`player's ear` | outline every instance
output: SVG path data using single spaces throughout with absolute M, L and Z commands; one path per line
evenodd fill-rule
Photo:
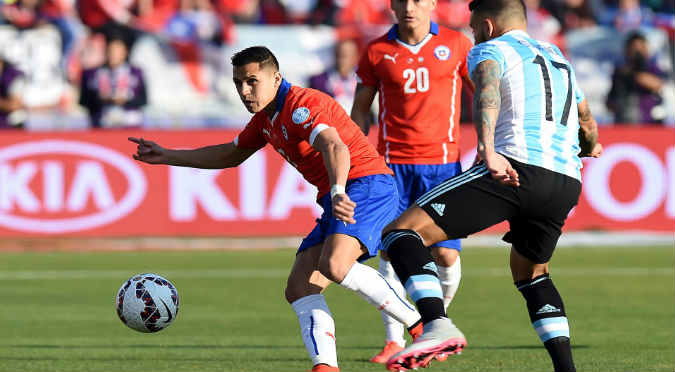
M 494 22 L 492 18 L 486 17 L 483 22 L 483 27 L 485 27 L 486 35 L 488 36 L 488 40 L 490 40 L 498 36 L 499 35 L 495 35 L 495 31 Z
M 275 71 L 274 74 L 274 81 L 275 87 L 277 87 L 278 88 L 281 84 L 283 78 L 279 71 Z

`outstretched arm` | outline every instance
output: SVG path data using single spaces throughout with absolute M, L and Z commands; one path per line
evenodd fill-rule
M 360 127 L 364 134 L 368 135 L 370 124 L 370 109 L 376 93 L 376 88 L 371 86 L 357 84 L 354 96 L 354 100 L 351 112 L 351 119 Z
M 477 132 L 478 146 L 477 152 L 488 168 L 493 178 L 506 185 L 519 186 L 518 175 L 506 158 L 495 152 L 494 143 L 495 129 L 501 105 L 500 80 L 501 70 L 500 65 L 495 61 L 487 59 L 477 65 L 472 74 L 472 78 L 475 88 L 473 100 L 473 121 Z
M 319 133 L 313 143 L 313 147 L 322 154 L 329 181 L 332 186 L 331 191 L 332 197 L 333 213 L 336 218 L 348 223 L 355 223 L 354 216 L 354 210 L 356 205 L 345 192 L 345 188 L 350 168 L 350 155 L 348 147 L 343 143 L 336 129 L 332 127 L 328 127 Z
M 597 142 L 598 140 L 598 129 L 596 121 L 592 115 L 586 99 L 578 104 L 579 128 L 579 143 L 581 150 L 578 156 L 581 157 L 599 157 L 602 153 L 603 149 L 601 144 Z
M 240 149 L 232 142 L 218 145 L 208 146 L 190 150 L 180 150 L 166 149 L 154 142 L 139 138 L 129 137 L 128 140 L 137 144 L 137 152 L 133 156 L 134 159 L 151 164 L 162 164 L 207 169 L 218 169 L 236 167 L 253 154 L 257 150 L 244 149 Z

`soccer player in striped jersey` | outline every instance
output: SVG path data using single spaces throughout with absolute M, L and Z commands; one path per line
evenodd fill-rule
M 442 27 L 431 21 L 431 15 L 436 5 L 436 0 L 391 0 L 391 7 L 398 21 L 387 33 L 371 42 L 362 57 L 357 70 L 358 82 L 351 117 L 367 133 L 368 117 L 375 94 L 379 91 L 379 139 L 378 150 L 395 174 L 400 199 L 399 214 L 406 210 L 416 199 L 441 182 L 461 172 L 459 148 L 459 122 L 463 81 L 472 88 L 468 75 L 466 57 L 473 43 L 459 32 Z M 444 306 L 448 307 L 458 288 L 461 276 L 460 252 L 461 246 L 459 238 L 436 243 L 432 248 L 442 285 Z M 382 312 L 386 335 L 385 347 L 370 360 L 376 363 L 384 363 L 405 346 L 403 325 Z M 405 292 L 385 254 L 381 252 L 379 271 L 403 296 Z M 450 205 L 443 213 L 454 213 L 454 207 Z
M 129 138 L 139 145 L 134 158 L 148 163 L 211 169 L 235 167 L 268 143 L 304 176 L 306 180 L 318 188 L 318 201 L 324 211 L 315 228 L 301 243 L 288 279 L 285 295 L 298 317 L 302 337 L 313 364 L 312 371 L 338 372 L 334 320 L 321 292 L 333 281 L 354 292 L 379 309 L 383 309 L 407 326 L 412 333 L 421 332 L 420 315 L 411 304 L 397 294 L 377 271 L 356 261 L 376 255 L 381 243 L 379 238 L 382 228 L 395 217 L 398 195 L 391 171 L 364 135 L 339 104 L 329 96 L 317 90 L 290 85 L 280 74 L 278 61 L 266 47 L 251 47 L 237 53 L 232 58 L 234 83 L 242 101 L 253 118 L 232 142 L 190 150 L 170 150 L 143 139 Z
M 387 366 L 391 371 L 425 366 L 438 353 L 454 353 L 464 346 L 465 338 L 446 316 L 443 306 L 438 275 L 429 264 L 434 261 L 425 246 L 450 238 L 464 237 L 506 220 L 511 227 L 503 239 L 511 244 L 510 266 L 514 283 L 524 298 L 533 327 L 550 355 L 556 372 L 576 371 L 571 352 L 569 327 L 562 299 L 550 277 L 548 263 L 552 256 L 567 215 L 577 203 L 581 189 L 581 156 L 601 156 L 602 147 L 598 142 L 597 124 L 589 111 L 588 104 L 577 83 L 573 68 L 555 45 L 533 39 L 526 33 L 526 14 L 523 0 L 474 0 L 470 3 L 471 23 L 476 42 L 468 56 L 469 72 L 475 85 L 473 117 L 478 139 L 478 153 L 482 161 L 460 175 L 442 183 L 418 199 L 412 207 L 384 229 L 383 244 L 400 279 L 405 282 L 407 291 L 416 302 L 424 323 L 424 333 L 407 348 L 389 359 Z M 442 213 L 443 206 L 454 206 L 456 213 Z

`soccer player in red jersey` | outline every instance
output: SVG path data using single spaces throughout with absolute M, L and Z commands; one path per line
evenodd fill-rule
M 391 0 L 391 6 L 398 21 L 387 33 L 371 42 L 362 57 L 357 70 L 359 79 L 351 115 L 353 120 L 367 133 L 367 119 L 375 94 L 379 92 L 379 137 L 378 150 L 395 174 L 400 199 L 399 214 L 404 211 L 426 192 L 443 181 L 461 172 L 458 142 L 459 134 L 460 101 L 463 81 L 473 87 L 468 75 L 466 57 L 472 46 L 471 41 L 461 33 L 439 26 L 430 20 L 436 4 L 436 0 Z M 462 248 L 458 239 L 436 243 L 432 248 L 442 286 L 444 307 L 448 307 L 458 287 L 461 276 L 459 253 Z M 386 344 L 382 351 L 370 360 L 376 363 L 382 363 L 405 346 L 403 326 L 382 312 L 386 333 Z M 393 284 L 402 297 L 405 292 L 383 250 L 380 262 L 380 273 Z M 439 213 L 453 213 L 452 206 L 439 206 Z
M 421 331 L 420 315 L 411 304 L 397 294 L 377 271 L 356 260 L 375 256 L 379 248 L 382 228 L 396 216 L 398 195 L 392 172 L 358 127 L 339 104 L 327 95 L 316 90 L 292 86 L 279 74 L 279 65 L 273 54 L 265 47 L 250 47 L 232 57 L 234 82 L 243 103 L 254 116 L 240 134 L 230 143 L 189 150 L 166 149 L 153 142 L 142 139 L 130 138 L 138 147 L 134 158 L 147 163 L 212 169 L 235 167 L 269 143 L 312 184 L 318 188 L 318 201 L 324 211 L 314 230 L 302 241 L 288 279 L 285 295 L 299 319 L 302 337 L 313 364 L 313 371 L 338 371 L 335 338 L 335 326 L 331 313 L 321 292 L 333 281 L 354 292 L 406 325 L 412 334 Z

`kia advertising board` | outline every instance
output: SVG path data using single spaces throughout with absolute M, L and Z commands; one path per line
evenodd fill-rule
M 223 170 L 204 170 L 142 164 L 130 158 L 136 147 L 126 139 L 130 136 L 152 139 L 167 147 L 188 148 L 231 141 L 238 132 L 233 130 L 167 131 L 119 131 L 48 133 L 5 132 L 0 140 L 0 236 L 11 237 L 36 236 L 259 236 L 306 235 L 321 211 L 315 202 L 316 190 L 304 181 L 299 173 L 268 146 L 251 157 L 238 168 Z M 675 209 L 674 132 L 667 128 L 615 128 L 601 128 L 601 136 L 605 149 L 604 157 L 585 161 L 583 193 L 566 226 L 568 230 L 626 230 L 673 231 Z M 470 163 L 475 153 L 475 135 L 470 127 L 464 126 L 462 130 L 463 163 Z

